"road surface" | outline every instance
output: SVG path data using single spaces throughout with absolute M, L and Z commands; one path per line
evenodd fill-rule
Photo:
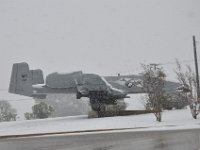
M 107 133 L 82 134 L 74 135 L 67 135 L 34 137 L 23 138 L 3 139 L 0 140 L 0 150 L 200 150 L 200 130 L 195 129 L 191 130 L 171 131 L 165 131 L 133 132 L 129 132 Z

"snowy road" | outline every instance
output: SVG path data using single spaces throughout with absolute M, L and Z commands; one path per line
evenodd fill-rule
M 23 138 L 13 139 L 8 139 L 0 140 L 0 150 L 123 150 L 181 150 L 200 150 L 200 129 L 189 129 L 191 130 L 167 131 L 157 131 L 135 132 L 128 132 L 110 133 L 92 134 L 70 135 L 38 137 Z

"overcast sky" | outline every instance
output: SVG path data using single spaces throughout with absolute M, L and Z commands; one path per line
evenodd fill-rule
M 192 35 L 196 35 L 197 41 L 200 41 L 200 0 L 103 0 L 0 0 L 0 85 L 0 89 L 8 89 L 12 64 L 16 62 L 28 62 L 31 69 L 36 69 L 41 68 L 45 75 L 52 72 L 70 72 L 78 70 L 85 72 L 96 73 L 102 75 L 110 75 L 118 72 L 123 73 L 132 73 L 137 72 L 141 63 L 164 63 L 173 62 L 177 57 L 180 61 L 185 60 L 193 60 Z M 165 65 L 166 72 L 172 73 L 175 65 Z M 200 49 L 199 43 L 197 43 L 198 52 Z M 173 74 L 169 74 L 169 78 L 173 78 Z

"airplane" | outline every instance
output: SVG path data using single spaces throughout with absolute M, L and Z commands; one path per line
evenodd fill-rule
M 125 98 L 130 98 L 127 94 L 134 93 L 146 93 L 142 87 L 142 80 L 141 76 L 125 76 L 103 77 L 96 74 L 88 74 L 81 72 L 83 71 L 78 71 L 70 73 L 62 74 L 56 73 L 52 73 L 46 76 L 46 80 L 44 81 L 43 73 L 41 69 L 31 70 L 29 69 L 29 65 L 25 62 L 21 63 L 17 63 L 13 64 L 10 82 L 9 88 L 9 92 L 12 93 L 31 97 L 41 99 L 45 99 L 48 93 L 53 93 L 58 94 L 76 93 L 76 98 L 79 99 L 85 97 L 89 98 L 90 104 L 93 111 L 105 111 L 107 105 L 116 105 L 117 101 L 121 100 Z M 167 81 L 166 84 L 167 89 L 173 90 L 177 87 L 177 83 Z
M 81 71 L 74 72 L 66 74 L 61 74 L 55 73 L 49 74 L 46 78 L 46 82 L 44 82 L 43 73 L 41 69 L 31 70 L 29 69 L 29 65 L 25 62 L 17 63 L 13 64 L 12 71 L 9 88 L 9 92 L 21 95 L 42 99 L 44 99 L 48 93 L 53 93 L 57 94 L 62 93 L 76 93 L 76 98 L 79 99 L 85 97 L 89 98 L 92 110 L 97 111 L 105 111 L 105 105 L 113 104 L 112 105 L 116 104 L 116 101 L 121 99 L 128 98 L 127 93 L 119 89 L 113 87 L 110 83 L 105 80 L 105 78 L 100 76 L 96 74 L 85 74 Z

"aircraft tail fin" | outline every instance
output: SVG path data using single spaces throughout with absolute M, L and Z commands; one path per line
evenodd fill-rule
M 9 88 L 9 92 L 12 93 L 13 93 L 26 96 L 32 96 L 33 94 L 33 89 L 32 85 L 39 84 L 43 84 L 44 82 L 42 70 L 29 70 L 29 67 L 27 63 L 23 62 L 24 63 L 17 63 L 13 64 L 12 71 Z

